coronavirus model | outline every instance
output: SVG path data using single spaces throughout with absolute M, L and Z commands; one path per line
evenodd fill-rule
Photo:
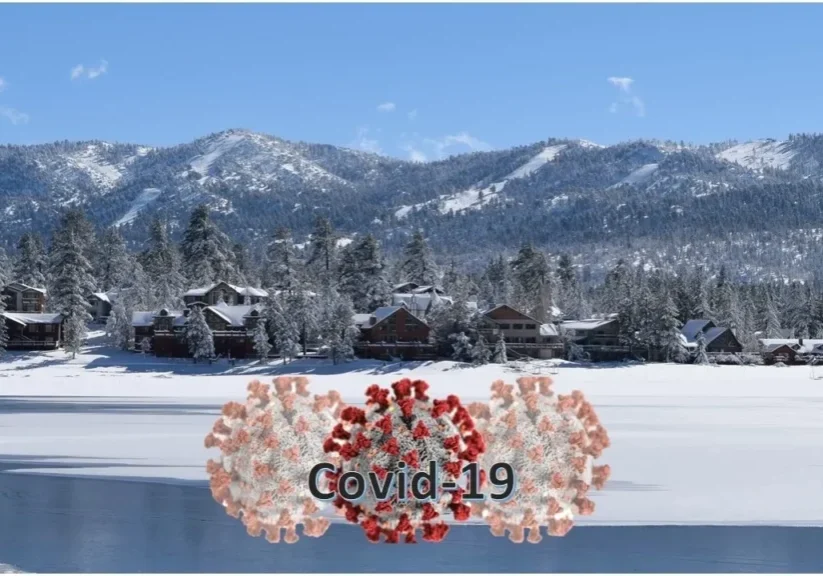
M 223 407 L 222 414 L 205 440 L 206 448 L 219 447 L 222 453 L 219 461 L 209 460 L 207 469 L 211 477 L 210 486 L 214 499 L 225 507 L 229 515 L 241 518 L 251 536 L 260 536 L 264 531 L 269 542 L 281 541 L 281 530 L 285 531 L 284 542 L 293 543 L 298 540 L 297 525 L 303 524 L 303 535 L 318 537 L 324 534 L 330 521 L 317 515 L 321 508 L 309 492 L 307 481 L 312 466 L 318 462 L 333 462 L 322 450 L 322 442 L 332 428 L 342 408 L 340 397 L 337 392 L 311 397 L 307 379 L 300 377 L 280 377 L 275 379 L 273 388 L 256 380 L 250 383 L 246 404 L 231 402 Z
M 489 404 L 471 404 L 470 409 L 487 444 L 487 450 L 480 462 L 486 478 L 480 490 L 487 498 L 473 505 L 473 513 L 481 517 L 489 524 L 494 535 L 503 537 L 507 532 L 512 542 L 523 543 L 527 529 L 529 543 L 541 542 L 540 527 L 545 527 L 549 536 L 565 536 L 572 527 L 575 514 L 588 515 L 594 512 L 594 503 L 586 497 L 591 485 L 600 490 L 608 478 L 610 471 L 609 465 L 594 467 L 593 463 L 609 445 L 609 438 L 591 405 L 578 390 L 567 396 L 554 394 L 551 388 L 552 380 L 547 377 L 523 377 L 517 380 L 518 388 L 497 380 L 492 386 L 492 397 Z M 512 481 L 501 472 L 499 463 L 507 463 L 517 485 L 507 500 L 495 499 L 495 486 Z
M 372 384 L 366 391 L 367 400 L 365 410 L 351 406 L 342 410 L 339 421 L 323 445 L 325 453 L 340 457 L 340 466 L 327 474 L 330 480 L 329 490 L 336 489 L 335 505 L 348 521 L 360 525 L 371 542 L 399 543 L 401 536 L 406 543 L 416 543 L 416 532 L 420 530 L 424 541 L 439 542 L 445 537 L 449 529 L 448 521 L 465 521 L 471 517 L 471 508 L 462 499 L 465 489 L 464 469 L 467 464 L 478 461 L 485 449 L 483 438 L 475 429 L 473 419 L 457 396 L 451 395 L 442 400 L 431 400 L 426 394 L 428 383 L 404 379 L 392 384 L 392 391 Z M 358 499 L 346 499 L 340 493 L 341 489 L 348 491 L 343 485 L 351 476 L 370 477 L 379 485 L 382 481 L 394 479 L 390 490 L 378 495 L 374 490 L 362 491 Z

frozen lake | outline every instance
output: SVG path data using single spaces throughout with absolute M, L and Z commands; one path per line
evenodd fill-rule
M 750 526 L 578 526 L 565 538 L 546 538 L 539 545 L 515 545 L 505 539 L 492 537 L 484 526 L 455 527 L 443 544 L 391 545 L 368 543 L 359 527 L 334 524 L 322 539 L 303 538 L 295 545 L 273 545 L 260 538 L 249 537 L 240 522 L 227 516 L 202 484 L 176 485 L 131 481 L 0 473 L 0 560 L 31 572 L 426 572 L 702 572 L 818 572 L 823 570 L 823 528 Z

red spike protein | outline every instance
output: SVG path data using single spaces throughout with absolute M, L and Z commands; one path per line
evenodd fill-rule
M 329 520 L 316 516 L 320 509 L 308 490 L 306 479 L 313 464 L 325 461 L 334 463 L 322 450 L 323 439 L 331 429 L 342 407 L 339 394 L 333 391 L 324 396 L 310 397 L 307 378 L 300 377 L 279 377 L 274 380 L 274 389 L 256 380 L 248 385 L 249 396 L 245 404 L 230 402 L 223 407 L 222 414 L 205 440 L 206 448 L 217 447 L 222 451 L 220 461 L 209 460 L 207 466 L 212 494 L 216 501 L 226 507 L 228 515 L 241 518 L 250 535 L 259 536 L 265 531 L 268 542 L 280 542 L 281 530 L 285 530 L 285 543 L 298 541 L 297 524 L 303 524 L 303 535 L 321 537 L 329 527 Z
M 492 398 L 489 404 L 473 404 L 470 409 L 488 446 L 481 462 L 483 483 L 480 491 L 488 496 L 486 500 L 473 504 L 473 513 L 485 519 L 495 536 L 503 536 L 508 532 L 510 540 L 521 544 L 525 538 L 525 529 L 529 530 L 528 542 L 541 542 L 540 527 L 546 527 L 549 536 L 565 536 L 572 527 L 574 514 L 587 515 L 594 513 L 594 503 L 585 497 L 591 485 L 598 489 L 602 488 L 611 472 L 609 466 L 593 466 L 593 462 L 610 443 L 606 430 L 602 427 L 592 406 L 578 390 L 569 396 L 557 395 L 551 390 L 552 380 L 547 377 L 521 377 L 517 382 L 519 390 L 515 394 L 513 386 L 497 380 L 492 386 Z M 511 464 L 517 485 L 512 498 L 504 502 L 493 500 L 489 480 L 491 467 L 499 461 Z
M 339 467 L 333 472 L 326 473 L 330 480 L 329 490 L 337 492 L 337 481 L 347 472 L 355 472 L 365 477 L 371 472 L 379 479 L 406 470 L 410 475 L 434 462 L 437 478 L 433 500 L 418 500 L 409 495 L 406 500 L 399 496 L 400 487 L 398 481 L 390 494 L 380 501 L 373 491 L 367 491 L 358 502 L 350 502 L 338 494 L 333 503 L 349 522 L 359 524 L 372 542 L 398 543 L 402 536 L 407 543 L 416 543 L 415 534 L 419 528 L 425 541 L 440 542 L 450 529 L 444 518 L 449 511 L 454 521 L 465 521 L 470 517 L 471 509 L 462 499 L 464 490 L 461 486 L 464 466 L 477 461 L 485 449 L 483 438 L 475 429 L 473 419 L 457 396 L 451 395 L 444 400 L 430 400 L 426 394 L 428 383 L 404 379 L 392 384 L 393 394 L 387 389 L 372 384 L 366 391 L 366 410 L 349 406 L 341 412 L 339 421 L 323 445 L 324 452 L 341 458 Z M 445 489 L 443 484 L 454 481 L 455 489 Z

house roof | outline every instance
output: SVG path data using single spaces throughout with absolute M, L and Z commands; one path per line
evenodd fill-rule
M 441 302 L 453 304 L 453 299 L 447 296 L 443 296 L 436 293 L 394 293 L 392 296 L 392 306 L 398 306 L 405 304 L 409 309 L 426 310 L 434 302 Z
M 61 323 L 63 319 L 63 315 L 59 313 L 19 313 L 6 312 L 2 313 L 5 318 L 24 326 L 32 324 L 57 324 Z
M 116 300 L 117 292 L 113 291 L 107 292 L 95 292 L 90 296 L 96 297 L 102 301 L 112 304 Z
M 540 325 L 540 336 L 548 337 L 551 336 L 558 336 L 558 332 L 557 327 L 553 324 L 548 323 Z
M 680 332 L 686 337 L 687 341 L 691 342 L 695 341 L 698 333 L 700 332 L 704 332 L 707 326 L 713 323 L 709 320 L 701 319 L 691 319 L 686 322 Z M 710 342 L 709 341 L 708 335 L 706 335 L 706 343 Z
M 384 306 L 376 309 L 372 314 L 368 315 L 355 314 L 353 318 L 357 324 L 357 320 L 361 320 L 365 317 L 367 317 L 369 322 L 372 317 L 376 320 L 369 327 L 375 326 L 396 313 L 398 310 L 405 309 L 413 317 L 424 324 L 426 323 L 410 311 L 404 306 Z
M 359 328 L 369 324 L 372 314 L 362 313 L 353 314 L 352 321 L 355 326 Z
M 243 296 L 266 297 L 268 296 L 268 292 L 259 288 L 248 286 L 238 286 L 223 282 L 218 282 L 206 287 L 200 287 L 191 289 L 184 293 L 183 296 L 203 296 L 220 285 L 223 284 L 229 287 L 240 295 Z
M 134 311 L 132 314 L 132 327 L 145 327 L 152 326 L 155 313 L 151 311 Z
M 730 329 L 725 327 L 712 327 L 705 331 L 705 342 L 707 346 L 709 344 Z
M 568 330 L 583 331 L 587 331 L 596 329 L 616 321 L 616 319 L 612 317 L 608 318 L 590 319 L 564 321 L 560 323 L 560 327 Z
M 407 288 L 412 287 L 411 289 L 417 288 L 419 286 L 417 283 L 413 282 L 403 282 L 401 283 L 395 284 L 393 288 L 395 290 L 399 290 L 403 288 Z
M 537 324 L 541 324 L 541 322 L 508 304 L 500 304 L 484 312 L 483 311 L 483 315 L 489 317 L 490 313 L 501 308 L 507 308 L 512 310 L 531 320 Z M 495 318 L 490 318 L 494 321 L 498 321 Z M 512 320 L 507 319 L 506 322 L 510 322 Z
M 221 317 L 232 326 L 236 327 L 240 327 L 244 326 L 244 318 L 250 315 L 253 310 L 259 310 L 259 306 L 239 305 L 232 306 L 221 302 L 214 306 L 210 306 L 206 308 Z
M 759 341 L 764 350 L 769 351 L 770 346 L 775 348 L 780 346 L 787 345 L 796 351 L 800 354 L 820 353 L 823 352 L 823 339 L 804 339 L 801 345 L 798 339 L 791 339 L 782 338 L 778 339 L 760 339 Z
M 5 287 L 16 291 L 33 290 L 41 293 L 46 295 L 46 289 L 31 286 L 18 282 L 12 282 L 5 286 Z

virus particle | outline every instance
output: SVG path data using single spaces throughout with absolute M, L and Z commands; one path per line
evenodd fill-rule
M 480 490 L 487 498 L 473 505 L 473 514 L 482 517 L 490 526 L 494 536 L 508 535 L 513 542 L 522 543 L 528 530 L 528 542 L 535 543 L 542 541 L 540 527 L 546 527 L 549 536 L 565 536 L 572 527 L 575 514 L 588 515 L 594 512 L 594 503 L 586 497 L 590 486 L 601 489 L 610 475 L 609 465 L 594 467 L 593 463 L 610 444 L 608 436 L 591 405 L 578 390 L 568 396 L 555 395 L 551 388 L 552 380 L 547 377 L 523 377 L 517 380 L 518 388 L 497 380 L 492 386 L 492 398 L 489 404 L 472 404 L 470 409 L 487 444 L 487 450 L 481 461 L 484 481 Z M 491 499 L 491 495 L 503 492 L 490 481 L 495 479 L 491 469 L 497 462 L 510 464 L 516 483 L 512 497 L 505 501 Z
M 483 438 L 475 429 L 473 419 L 457 396 L 451 395 L 444 400 L 430 400 L 426 394 L 428 383 L 404 379 L 392 384 L 393 393 L 374 384 L 366 390 L 366 410 L 350 406 L 341 411 L 339 421 L 323 445 L 324 451 L 341 459 L 335 472 L 329 472 L 330 490 L 337 490 L 341 475 L 352 471 L 366 477 L 372 471 L 375 478 L 385 480 L 390 473 L 396 474 L 393 490 L 381 499 L 369 488 L 358 502 L 347 501 L 338 493 L 333 503 L 349 522 L 360 524 L 371 542 L 397 543 L 402 536 L 406 543 L 416 543 L 416 531 L 421 530 L 423 541 L 440 542 L 446 535 L 450 527 L 443 518 L 447 516 L 456 521 L 464 521 L 470 518 L 471 509 L 463 500 L 463 469 L 468 463 L 477 461 L 485 449 Z M 407 499 L 401 498 L 402 471 L 409 481 L 418 471 L 427 472 L 432 461 L 436 475 L 434 488 L 423 479 L 419 485 L 424 489 L 431 489 L 433 498 L 416 499 L 409 490 Z M 453 482 L 455 487 L 447 489 L 444 484 Z
M 281 542 L 281 529 L 285 531 L 284 542 L 293 543 L 298 540 L 297 525 L 303 523 L 303 535 L 321 537 L 329 527 L 329 521 L 316 515 L 321 509 L 310 494 L 307 481 L 312 466 L 321 462 L 333 462 L 322 452 L 322 443 L 334 424 L 342 406 L 339 394 L 333 391 L 324 396 L 310 396 L 307 379 L 300 377 L 279 377 L 274 380 L 274 388 L 255 380 L 248 385 L 249 394 L 245 404 L 230 402 L 223 407 L 222 414 L 205 440 L 206 448 L 218 447 L 221 451 L 220 461 L 209 460 L 207 466 L 213 498 L 226 508 L 228 515 L 240 518 L 251 536 L 260 536 L 264 531 L 269 542 Z

